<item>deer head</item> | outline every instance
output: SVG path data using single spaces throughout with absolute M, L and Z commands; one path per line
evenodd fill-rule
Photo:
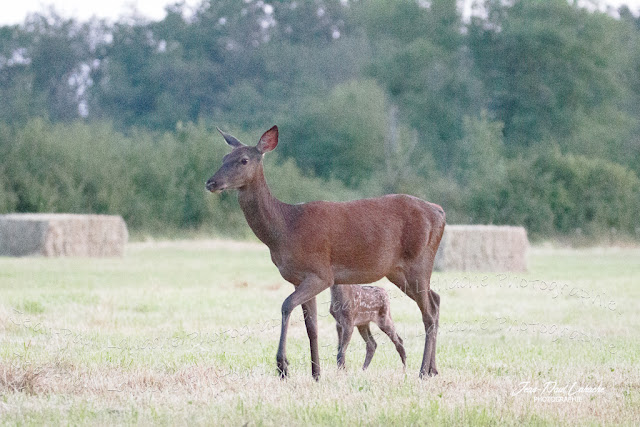
M 230 153 L 224 156 L 222 165 L 219 169 L 206 183 L 206 189 L 213 193 L 218 193 L 224 190 L 239 189 L 253 182 L 257 177 L 262 176 L 262 160 L 265 153 L 273 150 L 278 145 L 278 126 L 274 126 L 263 134 L 256 146 L 248 146 L 243 144 L 236 138 L 218 129 L 225 140 L 233 149 Z

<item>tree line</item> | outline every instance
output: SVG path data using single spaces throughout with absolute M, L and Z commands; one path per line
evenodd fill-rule
M 74 211 L 123 214 L 132 228 L 146 231 L 213 227 L 219 232 L 246 233 L 233 198 L 214 199 L 203 194 L 202 183 L 215 168 L 225 148 L 213 129 L 217 125 L 251 143 L 267 128 L 278 123 L 282 141 L 271 161 L 271 184 L 290 203 L 320 198 L 338 200 L 397 192 L 414 194 L 443 205 L 451 222 L 525 225 L 533 236 L 640 237 L 640 19 L 623 6 L 613 14 L 589 10 L 567 0 L 477 0 L 475 14 L 464 20 L 454 0 L 341 1 L 337 0 L 204 0 L 192 11 L 180 2 L 167 8 L 167 16 L 159 22 L 130 17 L 114 23 L 97 20 L 82 22 L 62 17 L 52 10 L 29 16 L 22 25 L 0 27 L 0 211 Z

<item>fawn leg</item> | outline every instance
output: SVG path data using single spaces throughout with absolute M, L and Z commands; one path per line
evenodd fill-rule
M 338 345 L 337 354 L 340 354 L 342 351 L 342 338 L 343 328 L 340 322 L 336 322 L 336 327 L 338 339 Z M 339 368 L 340 368 L 339 364 L 338 367 Z
M 406 355 L 402 340 L 396 331 L 392 320 L 388 314 L 385 318 L 381 319 L 378 325 L 383 332 L 389 337 L 395 346 L 397 351 L 399 354 L 404 367 L 406 368 Z
M 304 316 L 305 324 L 310 343 L 310 347 L 312 364 L 312 376 L 317 381 L 319 380 L 320 372 L 318 345 L 317 307 L 316 300 L 314 296 L 313 298 L 302 304 L 302 308 Z
M 370 363 L 377 347 L 377 345 L 371 332 L 368 324 L 366 325 L 358 326 L 359 333 L 360 333 L 366 344 L 366 355 L 364 363 L 362 369 L 366 370 Z
M 354 326 L 351 324 L 347 325 L 342 325 L 342 334 L 339 340 L 339 345 L 337 359 L 337 364 L 339 369 L 345 369 L 345 353 L 350 341 L 353 331 Z
M 323 280 L 319 277 L 315 275 L 309 275 L 296 287 L 295 291 L 286 298 L 282 306 L 282 317 L 281 332 L 277 355 L 277 369 L 281 378 L 285 378 L 288 374 L 288 365 L 286 357 L 286 340 L 290 315 L 294 308 L 303 303 L 307 302 L 323 290 L 330 286 L 331 282 L 327 280 Z

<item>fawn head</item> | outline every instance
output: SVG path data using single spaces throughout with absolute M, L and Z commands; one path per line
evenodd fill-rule
M 206 189 L 213 193 L 218 193 L 224 190 L 239 189 L 250 183 L 255 179 L 257 175 L 262 173 L 262 158 L 265 153 L 273 150 L 278 145 L 278 126 L 274 126 L 263 134 L 256 146 L 248 146 L 243 144 L 236 138 L 218 129 L 227 143 L 234 149 L 223 158 L 223 164 L 219 169 L 206 183 Z

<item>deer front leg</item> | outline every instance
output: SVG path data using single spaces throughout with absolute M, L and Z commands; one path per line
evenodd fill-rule
M 312 376 L 317 381 L 319 380 L 320 372 L 318 345 L 317 311 L 316 299 L 314 296 L 313 298 L 302 304 L 302 308 L 304 316 L 305 324 L 310 343 L 310 348 L 312 364 Z
M 322 279 L 316 275 L 309 275 L 297 286 L 294 292 L 285 299 L 282 306 L 282 317 L 281 332 L 277 355 L 277 369 L 281 378 L 285 378 L 288 374 L 288 363 L 286 357 L 286 342 L 289 320 L 291 313 L 295 307 L 310 300 L 323 290 L 327 288 L 331 285 L 331 281 Z M 317 338 L 316 340 L 316 349 L 317 347 Z M 317 320 L 316 316 L 313 318 Z M 319 370 L 316 372 L 319 374 Z

